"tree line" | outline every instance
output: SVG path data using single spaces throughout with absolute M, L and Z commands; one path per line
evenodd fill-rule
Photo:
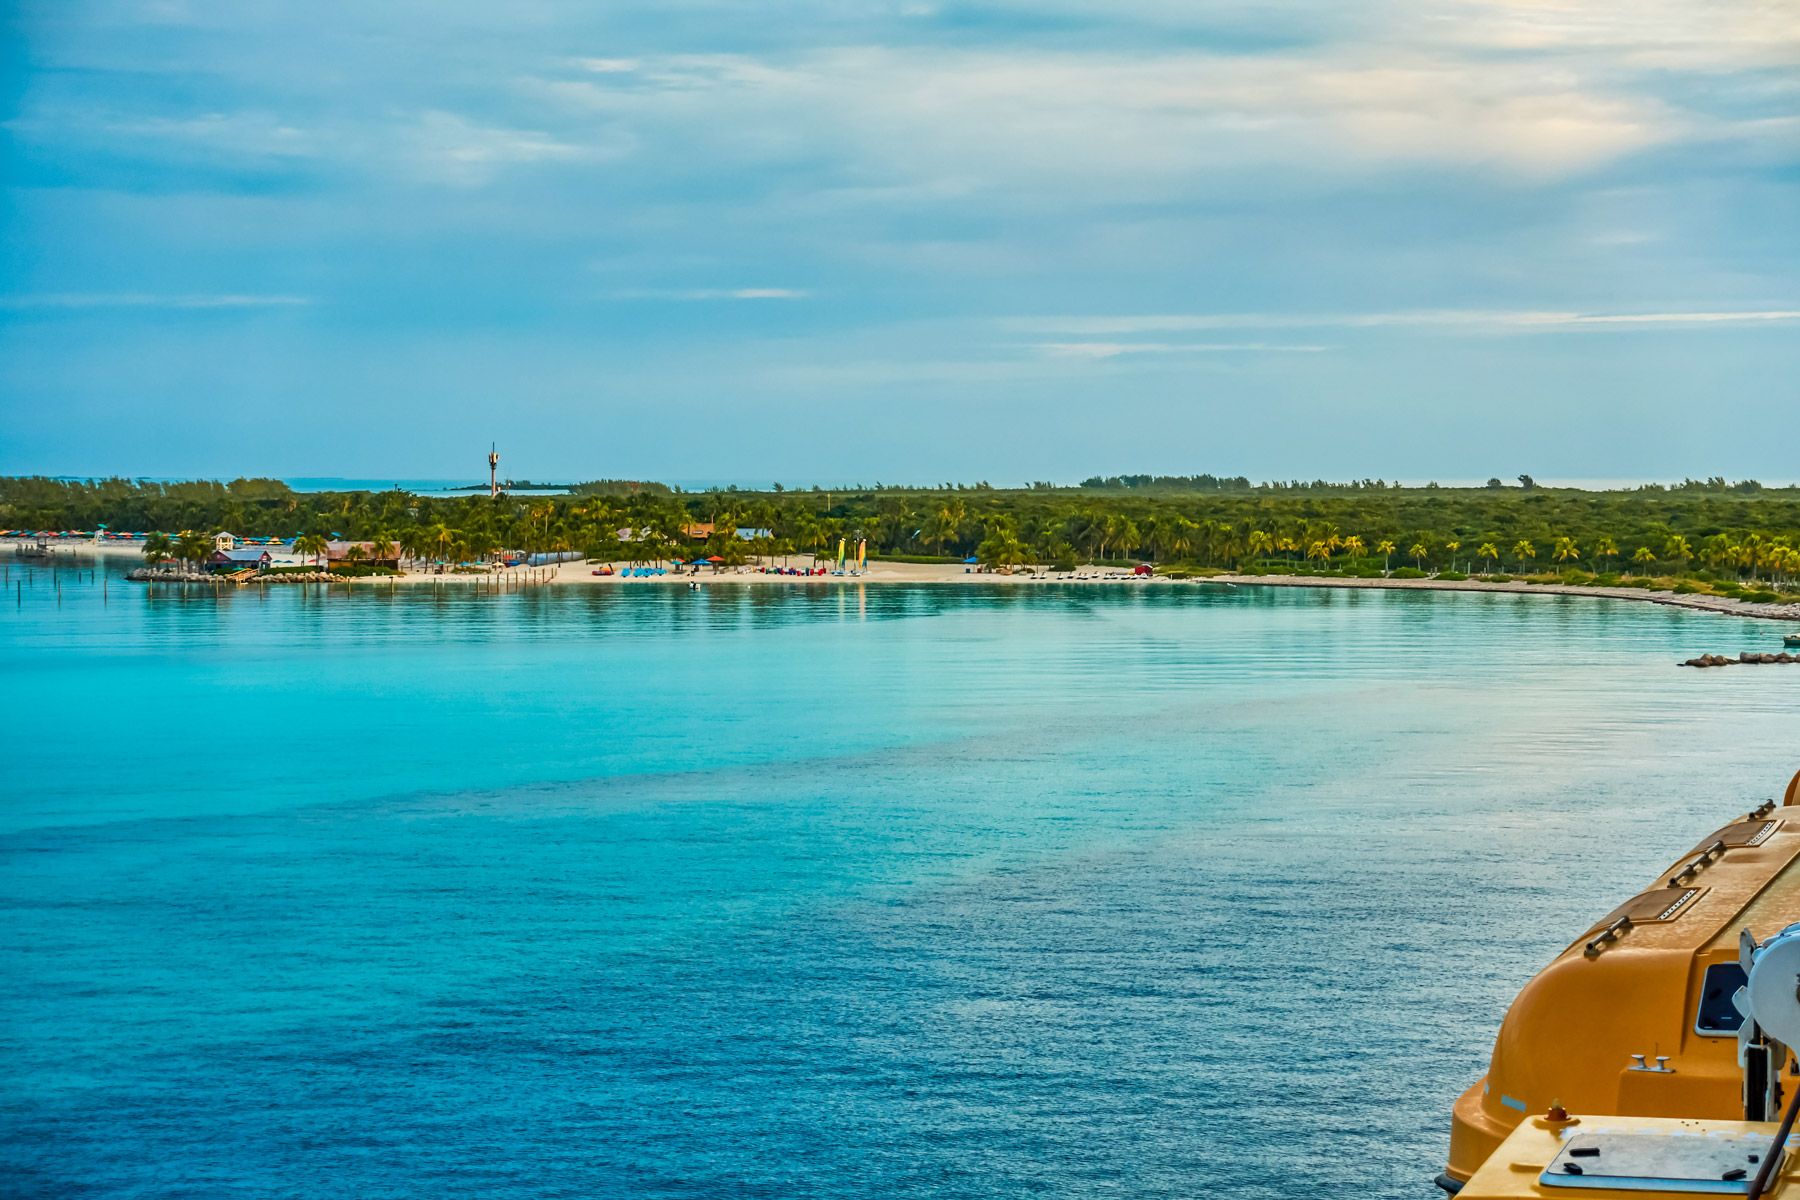
M 0 477 L 0 528 L 212 533 L 389 542 L 408 558 L 468 561 L 502 550 L 583 552 L 594 558 L 641 561 L 690 556 L 698 546 L 730 563 L 755 555 L 832 551 L 840 540 L 866 539 L 872 555 L 979 559 L 994 565 L 1132 560 L 1221 568 L 1355 569 L 1531 573 L 1550 570 L 1718 575 L 1783 583 L 1800 577 L 1800 491 L 1707 479 L 1677 486 L 1595 491 L 1528 486 L 1399 487 L 1372 480 L 1333 486 L 1258 485 L 1214 477 L 1117 476 L 1080 488 L 898 488 L 680 492 L 660 486 L 607 481 L 564 496 L 431 495 L 394 491 L 299 492 L 270 479 L 181 482 Z M 701 524 L 714 527 L 703 543 L 694 534 Z

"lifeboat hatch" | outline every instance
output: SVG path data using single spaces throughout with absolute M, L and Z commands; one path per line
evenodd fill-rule
M 1720 828 L 1695 846 L 1694 852 L 1715 844 L 1722 844 L 1722 848 L 1729 849 L 1760 846 L 1770 838 L 1784 823 L 1778 819 L 1742 821 Z
M 1690 909 L 1695 901 L 1709 889 L 1698 886 L 1677 886 L 1655 889 L 1641 893 L 1618 907 L 1590 927 L 1588 933 L 1613 925 L 1622 918 L 1628 918 L 1630 925 L 1672 921 Z
M 1771 1148 L 1769 1135 L 1686 1132 L 1607 1132 L 1599 1130 L 1570 1137 L 1538 1178 L 1543 1187 L 1604 1189 L 1682 1194 L 1744 1194 Z

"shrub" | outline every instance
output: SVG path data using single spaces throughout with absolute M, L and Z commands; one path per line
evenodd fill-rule
M 1675 594 L 1679 594 L 1683 595 L 1699 593 L 1703 589 L 1688 581 L 1684 580 L 1675 584 L 1671 590 Z
M 1755 590 L 1741 591 L 1739 598 L 1744 601 L 1755 603 L 1776 603 L 1782 598 L 1775 591 L 1759 589 Z
M 1505 583 L 1512 582 L 1514 577 L 1508 574 L 1502 573 L 1496 573 L 1480 576 L 1480 579 L 1485 582 L 1494 583 Z
M 1465 581 L 1470 577 L 1466 574 L 1452 570 L 1438 572 L 1437 579 L 1445 581 Z
M 1421 579 L 1427 577 L 1426 572 L 1414 567 L 1402 567 L 1391 572 L 1389 578 L 1406 579 Z

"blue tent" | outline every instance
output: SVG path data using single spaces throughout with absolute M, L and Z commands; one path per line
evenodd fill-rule
M 966 564 L 979 564 L 980 561 L 978 557 L 974 556 L 969 556 L 962 561 Z

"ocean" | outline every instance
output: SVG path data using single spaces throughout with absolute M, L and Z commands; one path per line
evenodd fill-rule
M 1503 1008 L 1534 970 L 1708 831 L 1779 791 L 1800 763 L 1799 669 L 1681 670 L 1675 661 L 1701 652 L 1780 648 L 1777 624 L 1579 598 L 1198 587 L 759 586 L 541 588 L 495 596 L 449 586 L 270 588 L 187 593 L 10 563 L 0 615 L 6 786 L 0 792 L 0 1178 L 16 1197 L 1427 1197 L 1443 1158 L 1451 1100 L 1481 1072 Z

